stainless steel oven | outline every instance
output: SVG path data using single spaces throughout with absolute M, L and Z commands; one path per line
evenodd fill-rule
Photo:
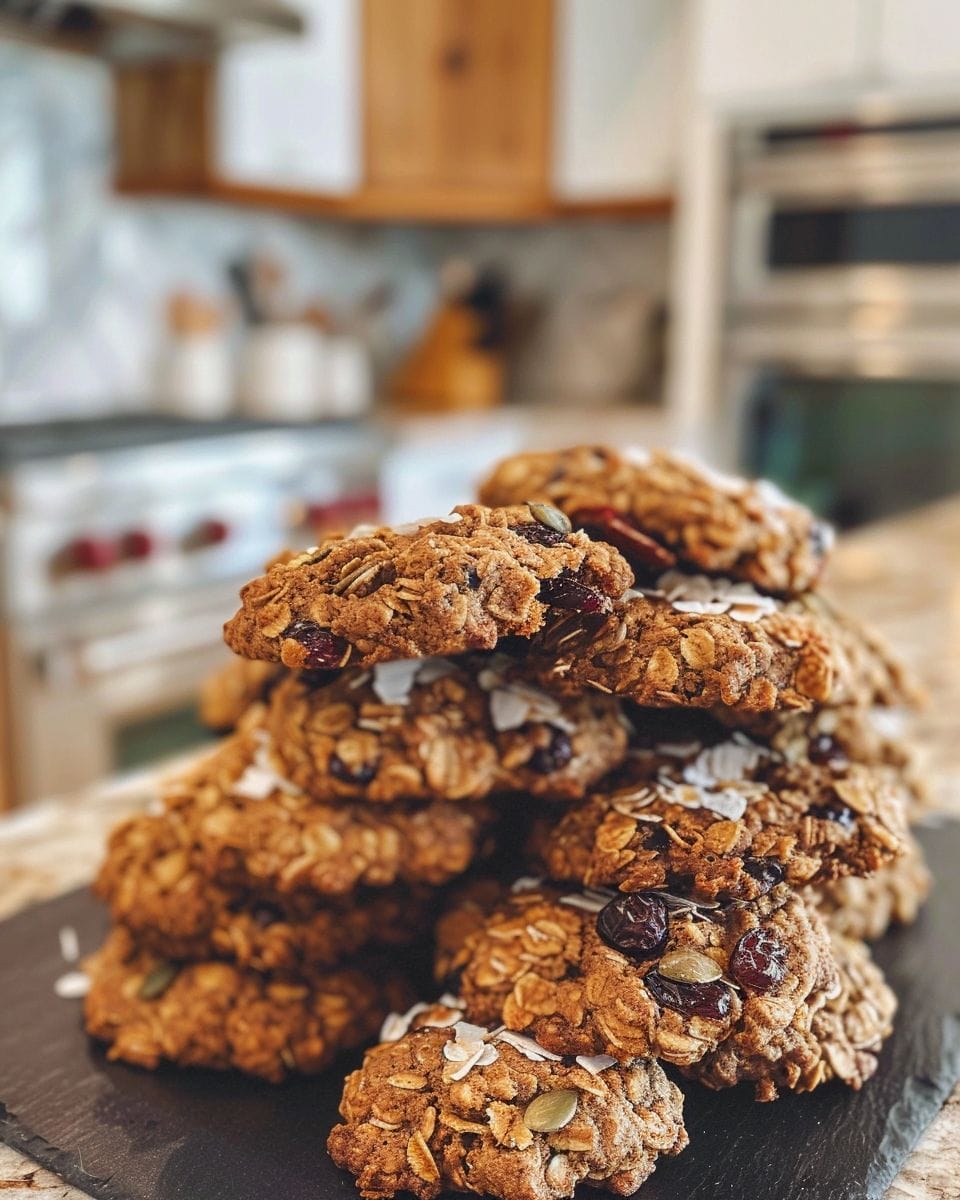
M 367 426 L 251 427 L 250 423 L 203 425 L 146 418 L 0 429 L 0 718 L 9 752 L 2 764 L 0 801 L 19 802 L 77 788 L 113 772 L 181 749 L 204 736 L 193 711 L 197 687 L 205 674 L 228 656 L 221 639 L 221 625 L 235 605 L 238 586 L 284 545 L 311 545 L 323 530 L 377 517 L 383 438 Z
M 837 121 L 828 124 L 737 128 L 731 138 L 730 248 L 721 384 L 729 427 L 739 432 L 738 458 L 752 469 L 772 476 L 845 525 L 869 519 L 960 489 L 960 114 L 925 116 L 881 123 Z

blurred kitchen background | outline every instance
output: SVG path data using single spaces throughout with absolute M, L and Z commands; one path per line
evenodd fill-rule
M 0 808 L 68 790 L 173 752 L 203 736 L 194 716 L 198 682 L 226 657 L 218 633 L 242 583 L 275 551 L 376 516 L 395 521 L 448 510 L 496 458 L 524 446 L 597 441 L 678 444 L 721 465 L 768 475 L 847 527 L 960 490 L 960 7 L 954 0 L 291 0 L 0 0 Z

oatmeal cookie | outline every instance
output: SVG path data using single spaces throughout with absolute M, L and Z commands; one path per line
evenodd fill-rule
M 628 590 L 609 614 L 555 613 L 532 642 L 530 665 L 533 676 L 546 687 L 565 692 L 594 688 L 651 707 L 698 707 L 726 709 L 732 714 L 761 714 L 843 704 L 907 706 L 917 703 L 918 692 L 874 634 L 812 594 L 784 602 L 755 592 L 750 585 L 671 571 L 657 578 L 655 586 Z
M 830 986 L 836 972 L 821 919 L 783 884 L 756 902 L 704 908 L 667 893 L 570 892 L 534 883 L 511 891 L 457 949 L 439 942 L 449 925 L 438 930 L 438 962 L 460 994 L 466 1018 L 528 1033 L 554 1054 L 611 1055 L 620 1062 L 654 1056 L 679 1065 L 691 1064 L 733 1037 L 760 1048 L 786 1028 L 813 989 Z
M 758 1101 L 774 1100 L 782 1089 L 806 1093 L 835 1078 L 857 1091 L 875 1073 L 880 1045 L 891 1032 L 897 1000 L 863 943 L 832 934 L 831 945 L 838 976 L 830 986 L 815 991 L 788 1027 L 765 1044 L 758 1046 L 733 1039 L 683 1071 L 686 1076 L 717 1090 L 747 1081 L 753 1083 Z
M 501 639 L 535 634 L 553 607 L 603 613 L 634 579 L 629 567 L 615 548 L 570 531 L 569 520 L 548 505 L 494 509 L 463 504 L 450 517 L 401 528 L 381 528 L 330 541 L 285 563 L 280 563 L 242 589 L 240 611 L 224 626 L 227 645 L 245 657 L 282 662 L 291 668 L 338 669 L 348 664 L 367 667 L 377 662 L 494 648 Z
M 303 891 L 329 896 L 344 895 L 361 886 L 385 887 L 395 883 L 441 885 L 462 874 L 486 850 L 495 812 L 483 801 L 465 805 L 438 801 L 406 803 L 382 807 L 335 800 L 318 800 L 289 783 L 273 766 L 264 729 L 250 715 L 247 724 L 185 776 L 166 785 L 163 815 L 138 816 L 122 824 L 111 836 L 107 858 L 117 860 L 107 868 L 116 876 L 125 871 L 149 872 L 152 860 L 169 853 L 172 838 L 186 855 L 191 868 L 223 886 L 248 889 L 267 900 Z
M 655 1061 L 615 1064 L 610 1060 L 558 1059 L 528 1038 L 488 1030 L 460 1021 L 451 1027 L 418 1027 L 367 1052 L 362 1067 L 347 1078 L 340 1108 L 344 1123 L 333 1128 L 327 1146 L 336 1164 L 352 1173 L 365 1200 L 387 1200 L 399 1193 L 429 1200 L 452 1191 L 511 1200 L 556 1200 L 571 1196 L 580 1181 L 618 1195 L 631 1195 L 653 1171 L 659 1154 L 678 1154 L 688 1143 L 682 1120 L 682 1095 Z
M 278 664 L 240 658 L 234 658 L 203 682 L 199 698 L 199 716 L 202 723 L 215 732 L 226 733 L 233 729 L 251 706 L 266 699 L 285 672 Z
M 401 799 L 476 800 L 497 792 L 514 791 L 561 800 L 578 798 L 622 760 L 626 747 L 626 728 L 618 701 L 598 694 L 558 700 L 522 680 L 508 656 L 493 653 L 456 659 L 430 658 L 381 663 L 368 670 L 346 670 L 330 685 L 314 687 L 308 674 L 292 674 L 277 687 L 268 706 L 266 726 L 285 774 L 293 783 L 312 794 L 382 803 Z
M 128 931 L 118 927 L 85 966 L 93 981 L 85 1003 L 85 1026 L 92 1037 L 110 1044 L 108 1056 L 154 1070 L 165 1059 L 179 1065 L 238 1070 L 278 1083 L 290 1074 L 313 1074 L 325 1068 L 341 1051 L 358 1046 L 374 1034 L 387 1011 L 408 1002 L 408 986 L 394 974 L 345 968 L 328 971 L 309 969 L 300 977 L 265 975 L 220 962 L 178 965 L 139 948 Z
M 528 500 L 548 501 L 569 515 L 574 524 L 619 547 L 638 570 L 676 565 L 749 582 L 765 591 L 786 594 L 802 593 L 816 585 L 832 542 L 832 530 L 803 506 L 788 499 L 774 484 L 724 475 L 675 453 L 582 446 L 566 450 L 519 454 L 501 462 L 479 490 L 485 504 L 515 504 Z
M 703 900 L 755 899 L 783 880 L 795 886 L 844 874 L 865 874 L 881 868 L 902 851 L 906 834 L 905 791 L 896 772 L 884 767 L 870 768 L 829 756 L 817 743 L 810 744 L 807 757 L 788 762 L 766 745 L 739 732 L 720 734 L 707 721 L 673 720 L 671 739 L 663 736 L 664 722 L 657 714 L 637 712 L 637 739 L 624 768 L 586 802 L 554 821 L 538 820 L 531 838 L 531 855 L 551 878 L 630 891 L 668 887 Z M 644 739 L 643 721 L 648 716 L 652 725 Z
M 930 892 L 932 881 L 921 847 L 913 835 L 908 833 L 903 855 L 891 864 L 864 878 L 846 877 L 810 887 L 806 893 L 808 901 L 817 907 L 831 931 L 851 938 L 871 941 L 882 937 L 891 926 L 909 925 L 915 921 Z
M 430 891 L 393 886 L 340 897 L 323 898 L 304 891 L 268 900 L 241 887 L 225 887 L 204 876 L 192 860 L 191 849 L 180 840 L 183 830 L 179 823 L 146 816 L 115 834 L 94 886 L 95 893 L 108 904 L 113 921 L 132 931 L 139 945 L 167 959 L 202 961 L 220 959 L 262 971 L 297 971 L 308 965 L 329 966 L 371 947 L 404 947 L 422 938 L 423 924 L 432 906 Z

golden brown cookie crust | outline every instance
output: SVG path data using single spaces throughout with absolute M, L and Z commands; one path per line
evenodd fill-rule
M 247 888 L 266 900 L 302 892 L 331 896 L 344 895 L 359 887 L 386 887 L 396 883 L 441 885 L 460 875 L 486 848 L 495 812 L 482 801 L 468 805 L 440 802 L 370 806 L 359 803 L 315 800 L 275 772 L 260 722 L 263 713 L 252 713 L 243 727 L 183 778 L 170 782 L 164 795 L 164 815 L 139 817 L 120 825 L 111 838 L 109 856 L 119 860 L 113 871 L 129 870 L 135 860 L 148 870 L 159 844 L 166 847 L 173 836 L 195 870 L 225 887 Z
M 684 1075 L 716 1090 L 749 1080 L 754 1086 L 758 1101 L 775 1100 L 781 1091 L 809 1092 L 832 1079 L 839 1079 L 856 1091 L 876 1072 L 878 1050 L 891 1031 L 897 1000 L 864 944 L 835 934 L 829 938 L 838 976 L 830 986 L 814 991 L 792 1024 L 764 1045 L 750 1051 L 733 1042 L 723 1045 L 700 1061 L 684 1070 Z
M 265 722 L 285 774 L 299 787 L 314 794 L 379 803 L 423 799 L 459 801 L 482 799 L 495 792 L 522 792 L 557 800 L 577 799 L 622 760 L 626 747 L 626 729 L 617 700 L 599 695 L 556 699 L 520 679 L 513 663 L 504 655 L 478 655 L 456 660 L 434 658 L 378 665 L 369 670 L 348 670 L 327 686 L 314 687 L 309 678 L 292 674 L 273 692 Z
M 279 563 L 242 589 L 240 611 L 224 626 L 226 643 L 241 656 L 282 662 L 292 668 L 331 668 L 495 648 L 500 639 L 513 636 L 529 637 L 541 627 L 549 610 L 546 582 L 562 589 L 564 603 L 576 592 L 585 605 L 601 612 L 634 580 L 626 561 L 609 545 L 593 542 L 582 533 L 565 533 L 537 520 L 527 507 L 496 509 L 462 504 L 451 517 L 402 530 L 386 528 L 329 542 L 288 562 Z
M 764 591 L 787 594 L 802 592 L 816 586 L 832 541 L 829 529 L 806 508 L 791 501 L 769 483 L 725 476 L 680 455 L 661 451 L 622 453 L 608 447 L 581 446 L 559 451 L 522 453 L 502 461 L 479 489 L 484 504 L 505 505 L 540 499 L 557 506 L 577 523 L 581 515 L 610 507 L 689 568 L 751 582 Z
M 914 923 L 930 893 L 932 879 L 920 845 L 912 834 L 907 833 L 903 855 L 890 864 L 865 877 L 845 877 L 810 887 L 805 893 L 808 901 L 816 906 L 831 932 L 851 938 L 872 941 L 880 938 L 893 926 L 904 926 Z
M 570 614 L 554 615 L 533 642 L 530 664 L 534 677 L 545 687 L 574 692 L 592 688 L 650 707 L 725 707 L 736 712 L 759 713 L 780 709 L 807 710 L 832 701 L 844 683 L 837 675 L 837 652 L 828 627 L 809 613 L 778 605 L 760 619 L 740 620 L 729 612 L 679 612 L 666 598 L 631 591 L 610 615 L 595 617 Z
M 795 886 L 844 874 L 866 874 L 889 864 L 903 848 L 906 835 L 905 790 L 897 773 L 886 767 L 869 768 L 844 761 L 813 762 L 809 758 L 788 762 L 737 732 L 718 742 L 684 741 L 684 724 L 678 722 L 676 744 L 661 743 L 661 749 L 635 749 L 625 768 L 599 793 L 554 821 L 539 820 L 533 828 L 531 855 L 551 878 L 632 891 L 669 887 L 705 900 L 754 899 L 782 879 Z M 642 730 L 643 713 L 633 717 Z
M 609 1054 L 622 1063 L 637 1057 L 656 1057 L 680 1065 L 695 1062 L 722 1043 L 737 1038 L 752 1046 L 765 1044 L 789 1024 L 809 993 L 834 979 L 834 967 L 824 926 L 798 896 L 782 885 L 752 905 L 734 904 L 702 914 L 681 906 L 671 908 L 668 939 L 654 955 L 637 962 L 606 943 L 598 932 L 598 914 L 615 896 L 536 886 L 509 893 L 457 950 L 439 940 L 451 925 L 438 929 L 438 962 L 446 973 L 452 966 L 467 1019 L 481 1023 L 503 1022 L 508 1028 L 526 1032 L 554 1053 L 580 1055 Z M 783 977 L 764 993 L 730 983 L 731 958 L 744 935 L 758 928 L 782 946 Z M 712 979 L 703 980 L 721 1000 L 702 1011 L 672 1007 L 654 990 L 679 951 L 692 951 L 698 963 L 713 967 Z
M 225 887 L 205 877 L 195 865 L 189 847 L 181 841 L 182 825 L 149 816 L 117 832 L 94 885 L 95 893 L 109 905 L 112 921 L 128 928 L 142 947 L 168 959 L 199 961 L 222 960 L 259 971 L 298 971 L 307 966 L 330 966 L 371 947 L 400 947 L 417 940 L 430 910 L 430 897 L 425 891 L 398 887 L 374 889 L 345 898 L 320 898 L 305 892 L 267 900 L 240 887 Z
M 221 961 L 177 966 L 137 947 L 128 931 L 118 927 L 85 966 L 93 981 L 85 1003 L 85 1025 L 90 1035 L 109 1044 L 108 1057 L 154 1070 L 164 1059 L 179 1065 L 238 1070 L 278 1083 L 290 1074 L 313 1074 L 323 1069 L 343 1050 L 355 1047 L 373 1035 L 387 1011 L 405 1003 L 410 992 L 404 981 L 382 969 L 378 977 L 352 968 L 309 971 L 297 978 L 248 972 Z
M 534 1060 L 504 1041 L 495 1042 L 495 1060 L 474 1066 L 460 1079 L 451 1078 L 463 1068 L 443 1053 L 456 1039 L 456 1030 L 425 1028 L 369 1050 L 362 1067 L 347 1078 L 340 1109 L 344 1122 L 332 1130 L 327 1146 L 335 1162 L 355 1175 L 360 1195 L 369 1200 L 386 1200 L 399 1192 L 428 1200 L 453 1190 L 508 1200 L 556 1200 L 571 1196 L 581 1180 L 619 1195 L 631 1195 L 652 1172 L 659 1154 L 676 1154 L 686 1146 L 681 1094 L 655 1062 L 637 1062 L 592 1072 L 574 1061 Z M 552 1131 L 528 1128 L 525 1116 L 535 1125 L 557 1123 L 537 1119 L 531 1106 L 547 1093 L 570 1093 L 563 1126 Z
M 234 658 L 204 681 L 199 695 L 199 714 L 201 722 L 213 731 L 225 733 L 233 729 L 251 706 L 265 699 L 284 673 L 282 667 L 275 664 L 240 658 Z

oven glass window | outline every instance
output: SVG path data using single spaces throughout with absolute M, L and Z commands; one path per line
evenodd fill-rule
M 960 263 L 960 204 L 905 204 L 901 205 L 779 209 L 772 215 L 768 228 L 767 261 L 769 267 L 780 270 L 839 266 L 876 265 L 950 265 Z
M 753 473 L 771 478 L 844 528 L 877 519 L 960 491 L 960 381 L 807 378 L 769 369 L 759 377 L 747 407 L 745 462 Z
M 213 735 L 200 724 L 195 703 L 181 708 L 129 723 L 118 729 L 115 735 L 115 763 L 118 770 L 139 768 L 190 749 L 212 739 Z

